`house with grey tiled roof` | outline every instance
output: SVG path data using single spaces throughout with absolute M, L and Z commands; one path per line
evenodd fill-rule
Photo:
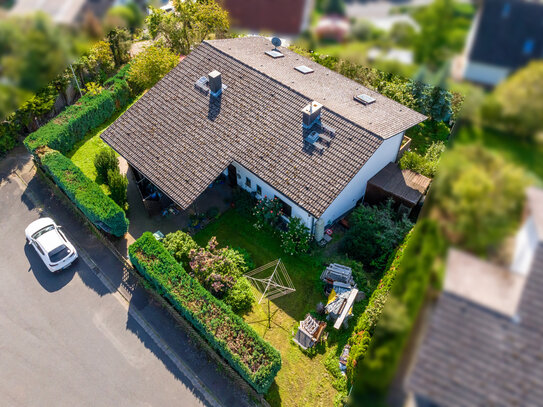
M 503 267 L 495 265 L 458 250 L 451 250 L 448 255 L 444 288 L 432 310 L 412 367 L 406 382 L 406 389 L 411 396 L 411 401 L 418 407 L 443 406 L 538 406 L 542 404 L 543 394 L 543 190 L 530 188 L 527 194 L 526 217 L 516 237 L 515 251 L 511 267 Z
M 489 86 L 495 86 L 515 71 L 525 66 L 532 60 L 543 58 L 543 4 L 537 1 L 517 0 L 484 0 L 474 20 L 466 45 L 463 70 L 463 79 Z
M 231 183 L 261 196 L 276 197 L 282 201 L 285 216 L 297 216 L 313 231 L 317 221 L 326 224 L 334 222 L 357 204 L 363 198 L 368 180 L 396 158 L 406 130 L 423 121 L 426 117 L 284 47 L 276 48 L 266 39 L 258 37 L 205 41 L 195 49 L 103 133 L 101 138 L 126 159 L 128 163 L 184 210 L 221 174 L 225 174 Z

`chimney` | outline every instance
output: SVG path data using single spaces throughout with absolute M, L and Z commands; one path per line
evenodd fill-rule
M 321 111 L 323 105 L 315 101 L 313 101 L 302 110 L 303 114 L 303 127 L 308 128 L 312 127 L 316 122 L 320 121 L 320 117 Z
M 208 74 L 208 84 L 210 91 L 213 96 L 218 96 L 222 91 L 222 82 L 221 73 L 216 70 L 214 70 Z

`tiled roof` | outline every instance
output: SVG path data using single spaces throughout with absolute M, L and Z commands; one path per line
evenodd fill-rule
M 366 130 L 359 124 L 339 114 L 336 91 L 327 84 L 317 83 L 303 93 L 299 84 L 281 83 L 276 74 L 266 74 L 258 70 L 248 61 L 239 60 L 239 49 L 260 47 L 258 52 L 271 49 L 269 42 L 257 37 L 242 39 L 205 42 L 189 54 L 183 61 L 142 97 L 102 134 L 103 139 L 179 205 L 186 209 L 233 160 L 242 165 L 316 217 L 321 215 L 382 143 L 382 138 Z M 307 149 L 302 128 L 302 109 L 313 99 L 319 100 L 317 90 L 319 86 L 325 87 L 327 100 L 323 100 L 322 123 L 336 129 L 336 135 L 321 154 Z M 387 120 L 397 134 L 423 120 L 424 116 L 403 107 L 405 120 L 399 125 L 394 112 L 388 110 L 389 105 L 395 108 L 400 105 L 372 92 L 379 99 L 372 105 L 379 106 L 389 115 L 376 114 L 375 122 Z M 361 86 L 298 56 L 297 65 L 303 64 L 315 66 L 314 78 L 328 77 L 328 81 L 336 81 L 339 89 L 345 89 L 348 80 L 352 89 L 348 102 L 354 105 L 362 115 L 371 116 L 376 111 L 352 100 L 354 89 Z M 210 98 L 195 89 L 195 80 L 214 70 L 221 71 L 223 84 L 228 86 L 219 99 Z M 264 56 L 275 62 L 294 57 L 290 51 L 281 49 L 286 56 L 277 60 Z M 301 80 L 305 76 L 291 68 L 298 75 L 291 78 Z
M 260 32 L 267 31 L 276 34 L 299 34 L 303 25 L 304 9 L 308 0 L 219 0 L 221 6 L 228 11 L 232 26 L 238 28 Z
M 535 1 L 515 0 L 484 0 L 472 48 L 468 57 L 472 61 L 514 69 L 524 66 L 528 61 L 543 57 L 543 4 Z M 525 52 L 525 44 L 529 40 L 534 40 L 532 52 Z
M 273 48 L 268 40 L 262 37 L 246 37 L 243 38 L 209 41 L 212 46 L 260 72 L 311 99 L 315 100 L 366 130 L 382 138 L 391 137 L 425 120 L 425 116 L 408 108 L 401 104 L 363 86 L 352 80 L 313 61 L 285 48 L 279 48 L 285 57 L 274 59 L 264 53 Z M 375 103 L 364 105 L 353 100 L 354 95 L 366 94 L 376 99 Z M 314 72 L 304 75 L 293 68 L 302 65 L 314 69 Z
M 440 406 L 540 406 L 543 399 L 543 291 L 543 245 L 539 245 L 521 298 L 517 317 L 513 318 L 446 291 L 441 294 L 430 319 L 425 337 L 418 352 L 416 364 L 407 381 L 407 389 Z

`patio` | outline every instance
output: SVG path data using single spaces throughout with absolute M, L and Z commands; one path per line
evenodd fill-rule
M 205 215 L 210 209 L 215 208 L 220 214 L 229 208 L 232 196 L 232 189 L 226 182 L 219 180 L 210 185 L 195 201 L 187 210 L 181 210 L 168 198 L 163 196 L 155 207 L 151 206 L 142 199 L 143 195 L 138 188 L 138 176 L 135 170 L 129 167 L 125 160 L 119 157 L 121 172 L 126 173 L 129 181 L 127 195 L 129 207 L 127 214 L 130 224 L 128 233 L 125 238 L 115 242 L 116 247 L 123 255 L 127 255 L 128 247 L 147 230 L 152 232 L 161 231 L 164 235 L 179 230 L 186 230 L 190 228 L 196 214 Z M 205 216 L 194 229 L 194 233 L 210 222 Z

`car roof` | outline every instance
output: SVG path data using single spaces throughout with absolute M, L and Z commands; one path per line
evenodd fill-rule
M 40 236 L 37 241 L 47 254 L 60 246 L 64 245 L 65 243 L 57 230 L 53 228 L 53 230 L 47 232 Z

